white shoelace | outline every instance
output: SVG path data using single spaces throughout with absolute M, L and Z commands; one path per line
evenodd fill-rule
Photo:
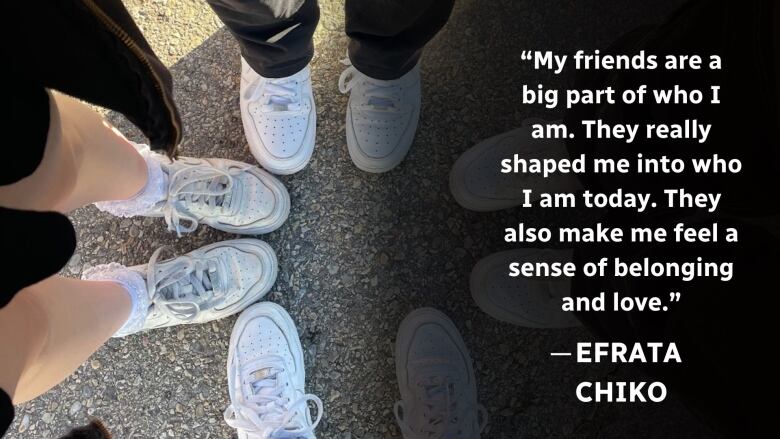
M 165 203 L 162 207 L 162 211 L 169 230 L 175 231 L 180 238 L 183 232 L 188 233 L 193 231 L 197 228 L 198 218 L 189 213 L 192 207 L 196 206 L 204 207 L 215 216 L 226 213 L 230 208 L 231 196 L 234 186 L 234 176 L 227 172 L 210 166 L 189 166 L 178 170 L 169 176 L 168 191 Z M 188 226 L 182 226 L 181 220 L 187 221 Z
M 469 417 L 469 411 L 476 408 L 470 405 L 464 405 L 458 406 L 457 402 L 459 398 L 453 382 L 447 378 L 431 377 L 420 381 L 418 385 L 425 393 L 427 397 L 420 400 L 420 409 L 424 411 L 420 417 L 414 416 L 410 418 L 425 421 L 420 425 L 411 426 L 406 418 L 410 417 L 405 408 L 402 401 L 395 403 L 394 412 L 397 421 L 405 436 L 424 434 L 427 439 L 471 439 L 474 433 L 469 429 L 465 431 L 458 430 L 460 419 Z M 481 405 L 477 405 L 476 409 L 478 413 L 478 427 L 480 434 L 486 429 L 488 417 L 486 409 Z
M 401 97 L 400 85 L 391 83 L 388 81 L 380 81 L 369 77 L 358 71 L 351 63 L 348 57 L 340 62 L 348 67 L 341 74 L 339 80 L 339 91 L 344 94 L 349 93 L 358 86 L 364 87 L 361 91 L 363 102 L 361 106 L 364 110 L 383 111 L 401 111 L 400 105 Z
M 225 295 L 225 285 L 229 284 L 228 274 L 220 271 L 216 259 L 202 260 L 183 255 L 164 263 L 163 267 L 158 267 L 158 259 L 160 255 L 167 247 L 161 247 L 154 252 L 147 266 L 147 290 L 152 304 L 162 313 L 173 318 L 186 322 L 194 320 L 202 310 L 211 308 L 218 303 L 222 301 Z
M 269 439 L 290 439 L 307 438 L 315 429 L 321 420 L 323 412 L 323 404 L 317 396 L 310 394 L 304 395 L 293 403 L 284 393 L 289 384 L 284 378 L 285 369 L 280 366 L 269 366 L 263 378 L 251 383 L 253 394 L 248 396 L 236 396 L 236 400 L 224 411 L 224 418 L 227 424 L 234 428 L 257 433 L 270 431 Z M 308 401 L 314 402 L 317 409 L 317 417 L 310 426 L 302 426 L 293 422 L 299 411 L 308 410 Z M 281 359 L 272 359 L 269 364 L 281 364 Z M 241 377 L 236 377 L 239 382 Z
M 288 77 L 284 78 L 260 78 L 256 79 L 254 83 L 250 85 L 245 96 L 248 101 L 252 102 L 259 101 L 263 112 L 289 111 L 299 111 L 301 108 L 301 96 L 299 92 L 299 80 Z

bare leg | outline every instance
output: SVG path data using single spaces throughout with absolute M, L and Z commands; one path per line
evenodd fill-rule
M 82 206 L 98 201 L 127 199 L 139 192 L 145 185 L 147 178 L 147 168 L 144 159 L 127 140 L 98 114 L 76 99 L 61 94 L 52 94 L 50 100 L 50 125 L 45 153 L 42 162 L 33 174 L 13 184 L 0 187 L 0 206 L 18 209 L 67 212 Z
M 23 290 L 5 307 L 0 310 L 0 351 L 3 361 L 0 371 L 0 385 L 12 398 L 15 403 L 27 401 L 41 394 L 65 379 L 123 325 L 132 309 L 130 297 L 123 287 L 116 283 L 86 281 L 54 276 Z
M 51 388 L 68 376 L 125 323 L 131 310 L 131 300 L 127 291 L 117 283 L 86 281 L 53 276 L 19 292 L 8 305 L 0 310 L 0 386 L 18 403 L 31 399 Z M 45 153 L 42 162 L 33 174 L 16 183 L 0 187 L 0 206 L 19 209 L 66 212 L 96 201 L 126 199 L 135 195 L 145 186 L 147 178 L 147 164 L 129 142 L 86 105 L 68 96 L 53 95 L 50 100 L 50 126 Z

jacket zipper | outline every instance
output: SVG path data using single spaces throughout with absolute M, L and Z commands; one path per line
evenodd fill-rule
M 155 87 L 163 101 L 176 134 L 174 146 L 178 145 L 181 140 L 182 132 L 175 115 L 175 106 L 171 98 L 164 90 L 163 82 L 152 66 L 144 52 L 132 38 L 92 0 L 83 0 L 83 3 L 101 23 L 105 25 L 108 30 L 117 37 L 146 68 L 153 79 Z

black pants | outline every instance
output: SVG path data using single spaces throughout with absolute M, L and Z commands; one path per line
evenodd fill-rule
M 444 26 L 451 12 L 454 0 L 346 0 L 345 8 L 346 22 L 346 33 L 349 37 L 349 58 L 359 71 L 373 78 L 386 80 L 399 78 L 415 66 L 426 43 Z M 319 9 L 316 0 L 208 0 L 210 5 L 239 41 L 243 57 L 256 72 L 265 77 L 284 77 L 294 74 L 306 66 L 313 56 L 312 37 L 319 19 Z

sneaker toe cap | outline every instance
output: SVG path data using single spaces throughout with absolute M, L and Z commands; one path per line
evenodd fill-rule
M 353 113 L 351 121 L 355 139 L 361 151 L 368 157 L 374 159 L 382 159 L 391 155 L 400 147 L 405 135 L 411 124 L 411 115 L 404 113 L 389 115 L 375 116 Z
M 264 114 L 256 108 L 250 110 L 256 131 L 264 149 L 272 156 L 278 159 L 288 159 L 293 157 L 301 151 L 309 128 L 308 114 L 281 117 L 277 116 L 269 116 Z

